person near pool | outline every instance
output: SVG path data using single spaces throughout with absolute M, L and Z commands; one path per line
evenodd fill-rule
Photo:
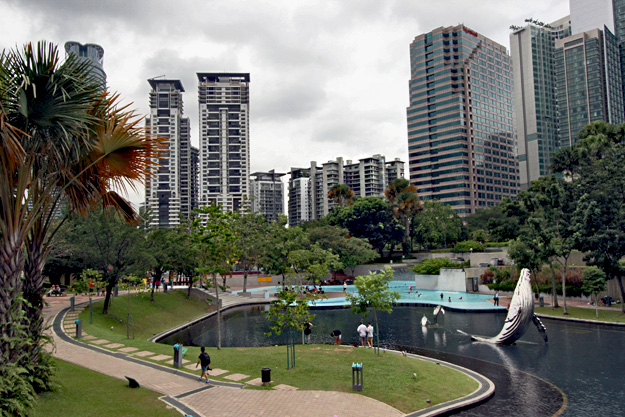
M 341 343 L 342 336 L 341 335 L 341 331 L 339 330 L 333 330 L 330 335 L 333 337 L 335 337 L 335 345 L 340 345 Z
M 369 348 L 373 348 L 373 335 L 374 329 L 371 322 L 369 322 L 367 328 L 367 344 Z
M 343 284 L 343 291 L 346 292 L 347 288 L 347 284 L 345 281 Z
M 200 364 L 201 366 L 202 371 L 201 375 L 198 380 L 201 381 L 203 376 L 206 380 L 205 383 L 208 384 L 209 382 L 208 377 L 207 370 L 212 370 L 210 367 L 210 361 L 211 363 L 210 356 L 205 351 L 205 347 L 201 347 L 201 353 L 198 357 L 198 361 L 196 364 L 196 369 Z
M 499 306 L 499 295 L 498 291 L 497 291 L 494 296 L 494 304 L 495 306 Z
M 444 297 L 443 293 L 440 294 L 441 301 L 443 301 Z
M 362 347 L 366 347 L 367 345 L 366 341 L 367 333 L 367 328 L 363 323 L 361 320 L 360 323 L 357 329 L 356 330 L 359 335 Z

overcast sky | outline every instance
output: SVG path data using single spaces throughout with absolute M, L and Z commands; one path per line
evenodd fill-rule
M 250 110 L 251 172 L 272 170 L 287 173 L 291 167 L 308 167 L 311 161 L 322 163 L 339 157 L 354 160 L 375 154 L 407 161 L 406 109 L 408 105 L 409 45 L 415 36 L 442 26 L 452 26 L 461 23 L 509 48 L 510 24 L 523 25 L 524 19 L 531 17 L 548 23 L 569 14 L 568 0 L 470 0 L 466 1 L 392 0 L 273 0 L 269 1 L 199 0 L 0 0 L 0 50 L 21 46 L 28 41 L 47 40 L 58 44 L 62 53 L 64 42 L 96 43 L 104 48 L 104 65 L 110 90 L 116 91 L 143 116 L 148 112 L 149 78 L 164 75 L 168 78 L 183 80 L 185 115 L 191 119 L 193 144 L 198 145 L 197 72 L 250 72 Z M 140 184 L 139 193 L 128 196 L 136 204 L 143 200 L 143 188 Z

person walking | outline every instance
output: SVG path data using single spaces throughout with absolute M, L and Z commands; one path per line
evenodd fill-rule
M 366 342 L 367 332 L 367 328 L 363 323 L 361 320 L 360 323 L 357 329 L 356 330 L 359 335 L 362 347 L 366 347 L 367 346 Z
M 210 368 L 210 364 L 211 360 L 209 355 L 205 351 L 205 347 L 201 347 L 201 353 L 198 357 L 198 361 L 196 364 L 196 369 L 200 364 L 202 372 L 201 375 L 198 380 L 201 381 L 203 376 L 206 380 L 205 382 L 207 385 L 210 381 L 208 379 L 208 375 L 207 371 L 212 369 Z
M 495 306 L 499 306 L 499 294 L 497 290 L 494 296 L 494 304 Z
M 373 337 L 374 329 L 371 322 L 369 322 L 367 328 L 367 343 L 369 348 L 373 348 Z
M 343 284 L 343 289 L 344 293 L 346 292 L 347 288 L 347 284 L 345 281 Z

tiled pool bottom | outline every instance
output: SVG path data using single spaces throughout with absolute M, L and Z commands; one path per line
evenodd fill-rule
M 420 289 L 416 289 L 411 281 L 393 281 L 390 285 L 391 290 L 399 292 L 400 298 L 397 302 L 398 305 L 412 306 L 434 306 L 441 305 L 446 309 L 462 311 L 490 311 L 505 310 L 505 307 L 498 306 L 494 306 L 492 301 L 493 295 L 451 291 L 447 291 Z M 349 303 L 344 296 L 322 299 L 315 302 L 314 307 L 319 308 L 335 308 L 348 306 Z M 248 291 L 254 293 L 261 293 L 267 290 L 271 293 L 278 291 L 280 287 L 273 286 L 250 289 Z M 326 294 L 335 293 L 343 293 L 343 287 L 339 285 L 322 287 Z M 353 293 L 357 290 L 354 285 L 347 285 L 347 292 Z M 414 287 L 410 290 L 411 285 Z

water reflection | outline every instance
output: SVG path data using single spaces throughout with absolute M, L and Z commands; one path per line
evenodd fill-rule
M 594 414 L 620 415 L 625 396 L 620 376 L 625 368 L 625 329 L 608 326 L 545 320 L 550 342 L 546 345 L 535 328 L 531 326 L 524 337 L 513 346 L 495 346 L 490 344 L 471 342 L 469 337 L 458 333 L 457 328 L 475 335 L 492 336 L 497 334 L 503 325 L 506 313 L 463 313 L 448 311 L 439 317 L 438 324 L 425 328 L 419 323 L 424 313 L 432 322 L 432 309 L 416 307 L 396 307 L 392 314 L 379 313 L 381 339 L 383 343 L 457 363 L 484 374 L 496 382 L 496 397 L 484 405 L 459 413 L 464 416 L 534 416 L 553 415 L 562 405 L 561 389 L 568 398 L 568 405 L 563 416 L 582 416 Z M 222 346 L 259 346 L 284 343 L 284 336 L 264 337 L 270 326 L 259 308 L 246 307 L 231 311 L 224 315 L 222 327 Z M 343 333 L 343 342 L 358 343 L 356 330 L 360 317 L 351 314 L 348 309 L 315 310 L 316 317 L 313 321 L 312 343 L 331 343 L 330 331 L 340 329 Z M 209 319 L 163 341 L 169 343 L 181 342 L 187 345 L 199 345 L 214 346 L 216 339 L 216 319 Z

